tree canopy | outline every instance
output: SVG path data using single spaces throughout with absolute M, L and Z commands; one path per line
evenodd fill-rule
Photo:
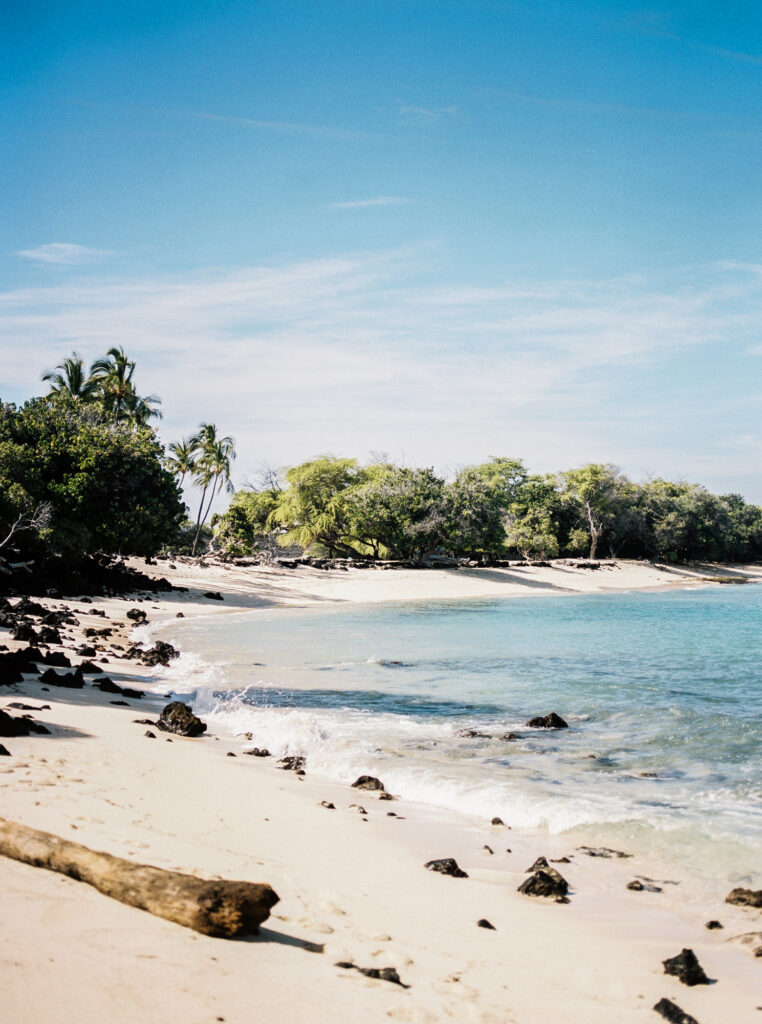
M 699 485 L 655 480 L 634 484 L 615 466 L 592 463 L 555 474 L 530 474 L 519 459 L 501 457 L 463 469 L 449 482 L 429 468 L 417 469 L 381 462 L 362 467 L 356 460 L 324 455 L 286 470 L 285 486 L 237 491 L 228 512 L 216 519 L 219 543 L 243 554 L 264 547 L 296 545 L 309 552 L 371 557 L 420 558 L 433 551 L 479 559 L 512 557 L 543 558 L 564 556 L 656 558 L 667 561 L 698 559 L 731 561 L 762 558 L 762 510 L 736 495 L 714 495 Z
M 185 512 L 175 480 L 163 465 L 163 449 L 150 428 L 134 429 L 107 424 L 93 411 L 70 396 L 60 394 L 31 400 L 19 409 L 9 404 L 0 404 L 0 534 L 10 527 L 20 515 L 33 516 L 34 510 L 44 506 L 50 511 L 45 524 L 36 529 L 36 540 L 62 553 L 88 553 L 100 551 L 150 555 L 172 540 Z

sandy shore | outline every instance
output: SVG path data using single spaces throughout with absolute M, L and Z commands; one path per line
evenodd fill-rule
M 243 754 L 241 742 L 214 735 L 198 739 L 147 737 L 135 718 L 155 717 L 163 704 L 160 672 L 110 657 L 101 667 L 118 684 L 147 686 L 155 695 L 117 707 L 98 689 L 58 690 L 31 679 L 0 691 L 0 708 L 19 698 L 50 709 L 33 713 L 53 734 L 4 740 L 12 756 L 0 759 L 0 815 L 133 860 L 205 875 L 269 882 L 282 898 L 258 938 L 239 942 L 208 938 L 115 902 L 72 880 L 0 857 L 3 909 L 0 937 L 3 1024 L 80 1024 L 97 1021 L 177 1024 L 369 1021 L 608 1024 L 659 1020 L 652 1005 L 666 996 L 703 1024 L 762 1021 L 762 962 L 736 937 L 762 929 L 762 913 L 721 904 L 697 907 L 677 894 L 626 891 L 626 881 L 652 870 L 644 861 L 584 857 L 559 836 L 542 844 L 505 827 L 470 822 L 401 800 L 389 803 L 309 774 L 304 778 Z M 704 585 L 708 575 L 762 577 L 760 567 L 676 570 L 626 562 L 592 571 L 564 566 L 545 569 L 460 570 L 456 572 L 283 570 L 160 563 L 149 571 L 189 588 L 140 603 L 152 620 L 285 605 L 586 592 Z M 558 865 L 572 887 L 568 906 L 528 899 L 515 891 L 535 857 L 572 855 L 571 863 Z M 69 650 L 85 625 L 118 627 L 106 645 L 123 644 L 131 600 L 95 598 L 93 603 L 45 601 L 51 609 L 67 604 L 81 621 L 70 633 Z M 690 988 L 663 974 L 661 960 L 691 947 L 715 984 Z M 470 877 L 456 880 L 423 870 L 424 860 L 453 856 Z M 408 989 L 334 966 L 395 967 Z M 721 919 L 724 930 L 706 931 L 705 920 Z M 203 591 L 221 591 L 224 602 L 205 600 Z M 494 924 L 494 932 L 476 926 L 482 917 Z M 105 611 L 109 621 L 87 615 L 93 609 Z M 0 629 L 0 642 L 17 645 Z

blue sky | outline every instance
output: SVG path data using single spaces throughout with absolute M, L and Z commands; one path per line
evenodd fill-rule
M 237 439 L 236 483 L 252 479 L 262 461 L 284 466 L 323 451 L 366 458 L 371 451 L 446 471 L 496 454 L 519 455 L 534 470 L 549 471 L 589 461 L 613 461 L 637 479 L 651 474 L 694 480 L 762 502 L 762 178 L 762 10 L 749 3 L 628 4 L 405 0 L 70 3 L 16 4 L 6 16 L 1 47 L 0 397 L 17 402 L 42 391 L 39 375 L 75 349 L 91 360 L 116 343 L 138 360 L 138 387 L 163 397 L 165 441 L 185 435 L 206 419 Z

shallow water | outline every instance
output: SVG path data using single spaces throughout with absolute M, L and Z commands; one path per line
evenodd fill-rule
M 668 592 L 403 603 L 324 609 L 263 611 L 217 615 L 173 625 L 172 636 L 184 652 L 168 673 L 176 693 L 192 694 L 197 710 L 230 732 L 252 732 L 253 743 L 277 754 L 305 753 L 309 769 L 343 781 L 365 772 L 381 775 L 388 789 L 408 798 L 487 818 L 497 814 L 512 825 L 616 843 L 686 865 L 719 883 L 762 884 L 762 586 Z M 565 717 L 569 730 L 527 730 L 526 719 L 553 710 Z M 462 729 L 474 729 L 490 738 L 458 736 Z M 519 739 L 500 739 L 507 732 L 517 732 Z

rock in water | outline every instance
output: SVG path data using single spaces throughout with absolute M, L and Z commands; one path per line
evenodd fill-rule
M 157 641 L 152 648 L 145 651 L 136 646 L 132 647 L 126 656 L 129 658 L 137 658 L 150 667 L 154 667 L 158 665 L 168 666 L 170 661 L 178 657 L 180 653 L 174 646 L 169 643 L 162 641 Z
M 207 730 L 207 725 L 194 715 L 190 707 L 183 702 L 175 701 L 165 706 L 156 725 L 160 730 L 188 737 L 199 737 Z
M 709 984 L 710 981 L 697 959 L 694 952 L 690 949 L 685 948 L 677 956 L 663 961 L 665 974 L 674 975 L 683 983 L 689 986 L 694 986 L 700 984 Z
M 443 858 L 427 862 L 424 866 L 429 870 L 458 878 L 468 878 L 468 874 L 461 869 L 454 858 Z
M 725 898 L 725 902 L 730 904 L 755 908 L 762 908 L 762 890 L 753 890 L 739 887 L 732 890 Z
M 563 729 L 568 728 L 568 723 L 555 712 L 552 712 L 544 716 L 535 717 L 526 722 L 526 726 L 533 728 L 556 729 Z
M 277 767 L 283 770 L 289 770 L 304 774 L 304 770 L 306 762 L 305 756 L 291 755 L 281 758 L 276 764 Z
M 568 892 L 568 882 L 555 868 L 547 867 L 534 873 L 519 886 L 518 891 L 526 895 L 536 897 L 549 897 L 557 899 L 564 899 Z
M 653 1009 L 667 1020 L 671 1024 L 698 1024 L 697 1020 L 693 1017 L 685 1012 L 675 1004 L 666 998 L 662 998 L 654 1005 Z
M 353 783 L 351 788 L 357 788 L 362 790 L 385 791 L 385 786 L 380 780 L 374 777 L 366 775 L 362 775 Z

